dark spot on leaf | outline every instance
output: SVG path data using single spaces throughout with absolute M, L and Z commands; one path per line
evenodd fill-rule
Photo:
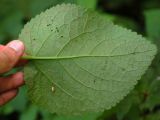
M 47 24 L 47 28 L 48 27 L 52 24 Z
M 34 37 L 33 40 L 36 40 Z
M 63 36 L 60 37 L 63 38 Z
M 56 32 L 59 32 L 59 30 L 56 26 Z
M 134 53 L 130 53 L 134 55 L 137 53 L 133 52 Z
M 96 80 L 95 82 L 95 78 L 93 82 L 94 82 L 95 85 Z
M 122 72 L 123 71 L 127 70 L 125 68 L 121 68 Z

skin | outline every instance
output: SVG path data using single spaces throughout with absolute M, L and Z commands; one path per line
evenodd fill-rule
M 1 75 L 9 71 L 13 68 L 24 63 L 25 62 L 20 60 L 20 59 L 24 53 L 24 46 L 22 42 L 18 40 L 13 40 L 15 41 L 12 41 L 6 45 L 0 45 L 0 75 Z M 14 74 L 6 77 L 0 77 L 0 106 L 4 105 L 16 96 L 18 92 L 18 88 L 24 84 L 23 75 L 23 73 L 22 72 L 18 72 Z

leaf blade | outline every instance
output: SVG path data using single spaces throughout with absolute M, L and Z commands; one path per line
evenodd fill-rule
M 105 109 L 109 109 L 122 99 L 123 97 L 127 95 L 144 73 L 150 64 L 156 53 L 156 47 L 144 38 L 141 36 L 124 28 L 115 25 L 111 22 L 104 19 L 97 14 L 75 5 L 67 5 L 63 4 L 52 8 L 46 11 L 35 18 L 29 23 L 25 27 L 20 35 L 20 37 L 26 45 L 26 51 L 29 56 L 25 58 L 33 59 L 32 60 L 29 65 L 25 67 L 26 81 L 29 88 L 29 96 L 33 102 L 44 108 L 48 109 L 49 111 L 61 114 L 74 114 L 86 112 L 97 112 L 102 111 Z M 52 90 L 53 86 L 55 91 Z

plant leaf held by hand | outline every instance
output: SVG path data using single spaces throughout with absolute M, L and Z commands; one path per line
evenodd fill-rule
M 75 5 L 67 4 L 63 4 L 51 8 L 32 19 L 23 29 L 19 37 L 26 45 L 26 52 L 28 56 L 24 59 L 30 59 L 29 64 L 24 68 L 26 83 L 28 87 L 28 94 L 32 102 L 43 108 L 47 109 L 51 112 L 55 112 L 59 114 L 80 114 L 86 112 L 97 112 L 102 111 L 105 109 L 109 109 L 121 100 L 132 90 L 134 86 L 144 73 L 150 64 L 156 53 L 156 47 L 144 38 L 136 33 L 116 25 L 100 16 L 98 14 L 86 9 Z

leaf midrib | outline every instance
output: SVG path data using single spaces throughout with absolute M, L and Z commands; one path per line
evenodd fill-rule
M 32 56 L 26 55 L 28 56 L 23 56 L 22 59 L 35 60 L 53 60 L 68 59 L 81 58 L 96 57 L 116 57 L 123 56 L 134 55 L 143 53 L 148 52 L 154 51 L 152 50 L 146 50 L 148 51 L 136 52 L 129 53 L 123 54 L 119 54 L 115 55 L 117 54 L 113 55 L 87 55 L 73 56 L 66 56 L 62 57 L 58 56 L 59 57 L 54 57 L 50 56 L 50 57 L 36 56 Z

